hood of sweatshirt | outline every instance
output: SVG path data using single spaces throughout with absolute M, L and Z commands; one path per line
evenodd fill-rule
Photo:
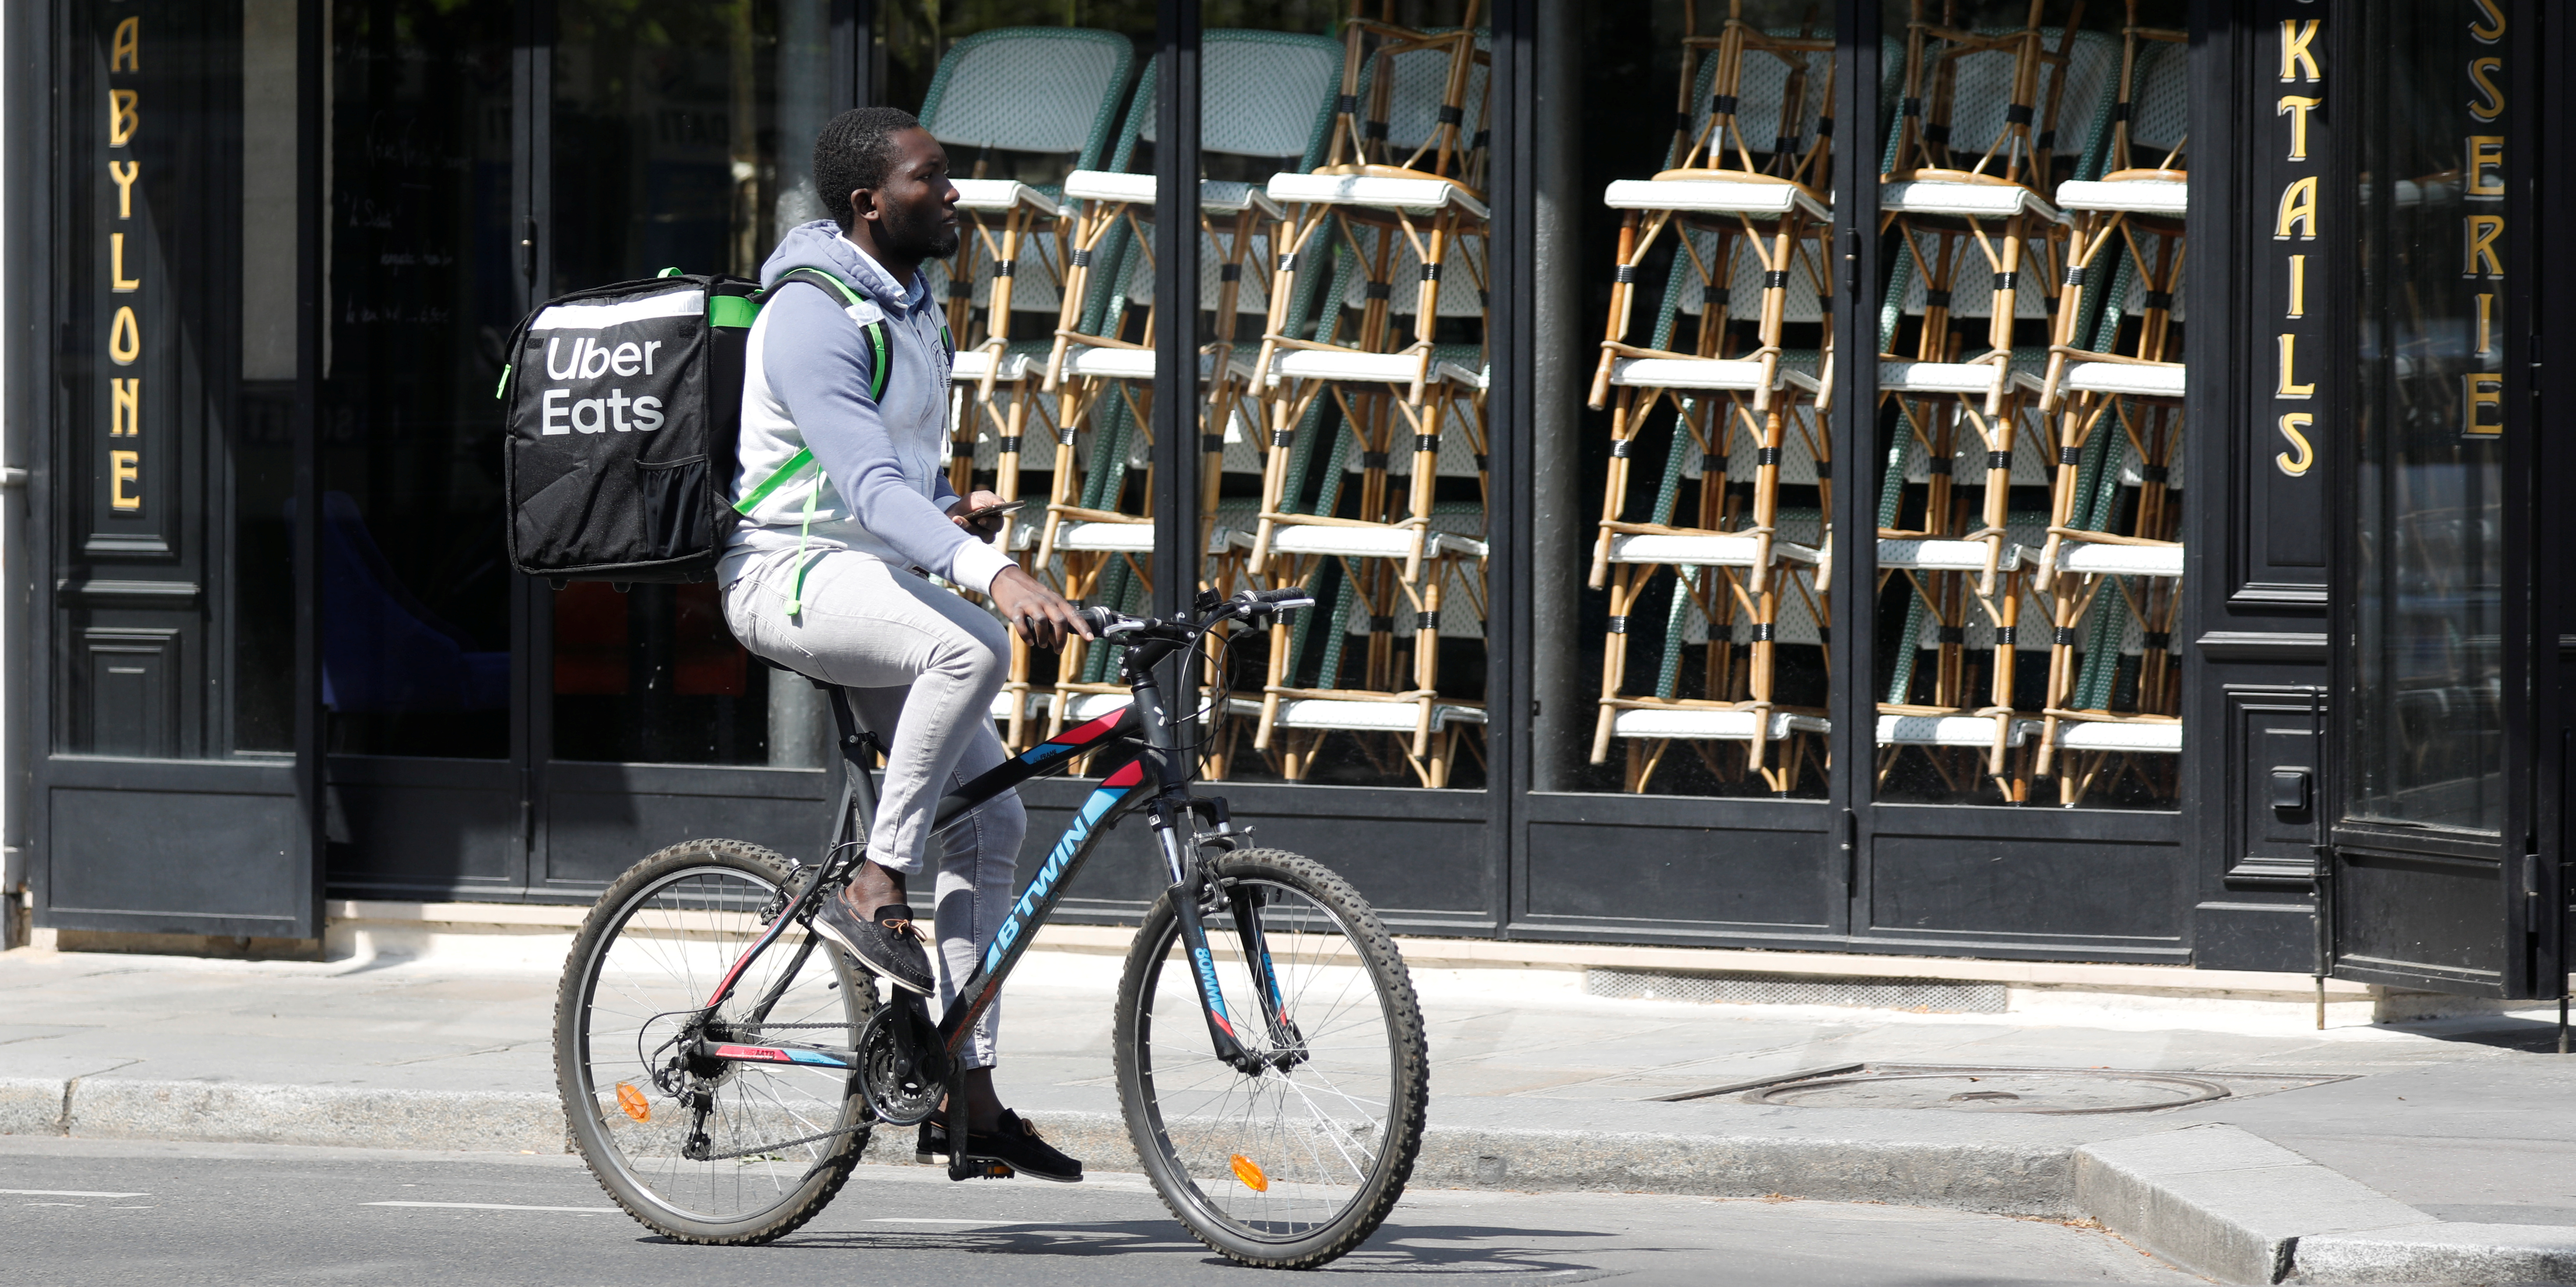
M 815 268 L 828 273 L 859 290 L 890 315 L 902 315 L 907 285 L 895 282 L 889 273 L 871 260 L 843 236 L 836 222 L 826 219 L 801 224 L 788 231 L 761 269 L 760 279 L 764 287 L 773 286 L 782 275 L 799 268 Z

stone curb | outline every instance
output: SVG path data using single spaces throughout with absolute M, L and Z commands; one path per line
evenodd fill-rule
M 1870 1138 L 1856 1131 L 1768 1134 L 1707 1130 L 1662 1132 L 1435 1126 L 1426 1131 L 1413 1182 L 1426 1187 L 1536 1191 L 1578 1190 L 1870 1202 L 2050 1218 L 2089 1217 L 2183 1268 L 2230 1283 L 2475 1283 L 2576 1280 L 2576 1229 L 2444 1223 L 2265 1139 L 2228 1125 L 2202 1125 L 2089 1143 L 2035 1136 L 2018 1142 Z M 109 1078 L 0 1080 L 0 1134 L 456 1151 L 562 1153 L 572 1151 L 556 1096 L 524 1092 L 458 1092 Z M 1101 1172 L 1138 1169 L 1122 1117 L 1098 1112 L 1045 1111 L 1031 1117 L 1051 1141 Z M 877 1130 L 865 1157 L 880 1164 L 911 1161 L 912 1129 Z

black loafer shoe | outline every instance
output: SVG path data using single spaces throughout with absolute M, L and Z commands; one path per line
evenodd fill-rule
M 1036 1132 L 1010 1110 L 1003 1110 L 999 1130 L 991 1134 L 969 1134 L 964 1155 L 971 1161 L 1000 1162 L 1019 1174 L 1065 1184 L 1082 1180 L 1082 1163 L 1066 1156 L 1043 1141 Z
M 813 919 L 813 929 L 846 950 L 863 965 L 900 987 L 925 996 L 933 990 L 933 980 L 926 953 L 916 933 L 908 929 L 896 930 L 879 921 L 862 921 L 838 895 L 827 897 Z M 879 909 L 881 913 L 904 913 L 898 919 L 910 920 L 908 907 L 898 904 Z

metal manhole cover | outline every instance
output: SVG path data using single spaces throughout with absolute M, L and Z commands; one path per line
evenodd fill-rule
M 1804 1069 L 1653 1096 L 1652 1102 L 1685 1102 L 1740 1096 L 1742 1102 L 1781 1106 L 1892 1109 L 1937 1108 L 1956 1110 L 2065 1114 L 2154 1111 L 2230 1097 L 2255 1096 L 2348 1080 L 2353 1074 L 2318 1072 L 2165 1071 L 2070 1067 L 1986 1066 L 1909 1063 L 1853 1062 Z
M 1744 1096 L 1747 1102 L 1786 1106 L 1858 1109 L 1944 1109 L 1960 1111 L 2066 1115 L 2153 1111 L 2228 1097 L 2230 1088 L 2217 1082 L 2178 1074 L 2082 1069 L 1918 1068 L 1881 1067 L 1838 1076 L 1819 1077 L 1765 1087 Z

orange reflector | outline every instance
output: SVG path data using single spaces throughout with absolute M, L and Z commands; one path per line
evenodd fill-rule
M 1230 1161 L 1233 1172 L 1241 1183 L 1256 1192 L 1266 1192 L 1270 1183 L 1266 1175 L 1257 1164 L 1240 1154 L 1231 1155 Z
M 638 1122 L 649 1122 L 651 1114 L 650 1106 L 644 1095 L 630 1084 L 622 1082 L 616 1086 L 616 1096 L 621 1107 L 626 1114 Z

